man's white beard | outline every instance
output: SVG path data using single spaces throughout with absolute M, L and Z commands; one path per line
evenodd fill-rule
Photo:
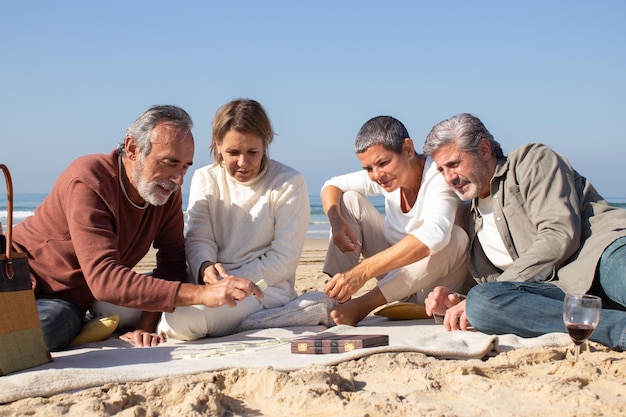
M 168 181 L 156 182 L 150 182 L 141 174 L 144 166 L 144 157 L 140 156 L 137 162 L 137 164 L 133 172 L 133 178 L 136 184 L 139 195 L 148 203 L 155 206 L 160 206 L 165 204 L 173 193 L 177 190 L 178 185 Z M 161 187 L 171 192 L 169 194 L 165 195 L 156 188 Z

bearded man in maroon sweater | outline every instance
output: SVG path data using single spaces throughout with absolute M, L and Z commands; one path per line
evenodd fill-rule
M 211 307 L 234 304 L 253 294 L 262 297 L 262 291 L 248 280 L 230 276 L 212 285 L 196 285 L 182 282 L 186 274 L 181 186 L 187 169 L 192 165 L 194 150 L 191 117 L 182 109 L 175 106 L 153 106 L 141 115 L 127 130 L 124 141 L 112 153 L 83 156 L 72 162 L 56 181 L 50 193 L 31 217 L 16 226 L 13 232 L 14 249 L 28 254 L 32 280 L 45 340 L 50 350 L 60 350 L 68 346 L 81 329 L 87 311 L 93 308 L 95 301 L 139 311 L 133 329 L 120 337 L 138 346 L 155 346 L 163 339 L 154 332 L 162 312 L 172 312 L 175 307 L 201 304 Z M 152 245 L 157 250 L 156 267 L 150 275 L 134 272 L 132 268 L 146 255 Z

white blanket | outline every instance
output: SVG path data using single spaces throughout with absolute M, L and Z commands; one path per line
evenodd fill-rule
M 44 396 L 116 382 L 147 381 L 160 377 L 173 376 L 234 368 L 252 368 L 271 367 L 277 370 L 290 371 L 313 365 L 331 365 L 381 352 L 419 352 L 439 358 L 452 359 L 481 358 L 516 348 L 542 346 L 562 346 L 572 343 L 566 333 L 554 333 L 531 339 L 526 339 L 511 335 L 494 336 L 476 332 L 445 332 L 441 325 L 435 325 L 432 320 L 406 321 L 389 321 L 385 318 L 372 316 L 365 319 L 359 327 L 337 326 L 328 329 L 324 326 L 311 326 L 250 330 L 226 337 L 205 339 L 193 342 L 182 342 L 171 340 L 154 348 L 133 348 L 116 338 L 97 343 L 88 344 L 66 351 L 53 353 L 53 362 L 23 371 L 0 377 L 0 403 L 12 402 L 27 397 Z M 389 334 L 389 346 L 358 349 L 346 353 L 330 354 L 291 354 L 290 339 L 313 334 L 323 331 L 339 334 Z

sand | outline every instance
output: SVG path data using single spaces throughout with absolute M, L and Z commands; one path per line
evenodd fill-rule
M 171 378 L 163 378 L 144 383 L 110 384 L 77 392 L 55 395 L 49 398 L 29 398 L 0 406 L 0 416 L 179 416 L 406 416 L 626 416 L 626 352 L 616 352 L 592 341 L 583 352 L 578 363 L 574 364 L 572 350 L 564 348 L 528 348 L 511 351 L 483 360 L 441 360 L 417 353 L 388 353 L 375 355 L 329 367 L 313 366 L 294 372 L 279 372 L 269 368 L 248 370 L 236 369 Z M 321 273 L 326 241 L 308 240 L 297 273 L 297 290 L 301 292 L 322 289 L 327 277 Z M 136 269 L 149 269 L 155 260 L 152 252 Z

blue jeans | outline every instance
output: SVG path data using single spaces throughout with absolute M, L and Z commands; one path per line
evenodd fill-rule
M 81 329 L 83 324 L 84 312 L 71 302 L 60 299 L 50 299 L 42 298 L 36 300 L 39 315 L 42 326 L 44 340 L 47 346 L 50 351 L 58 351 L 68 347 L 71 341 L 77 336 Z
M 466 314 L 471 325 L 479 331 L 490 334 L 502 334 L 511 333 L 524 337 L 535 337 L 546 333 L 566 331 L 562 314 L 565 293 L 553 283 L 505 282 L 491 282 L 476 285 L 468 292 L 466 304 Z M 595 279 L 597 288 L 603 299 L 603 306 L 607 302 L 613 308 L 603 308 L 598 326 L 589 339 L 617 349 L 626 350 L 626 237 L 614 241 L 603 253 L 598 266 Z

